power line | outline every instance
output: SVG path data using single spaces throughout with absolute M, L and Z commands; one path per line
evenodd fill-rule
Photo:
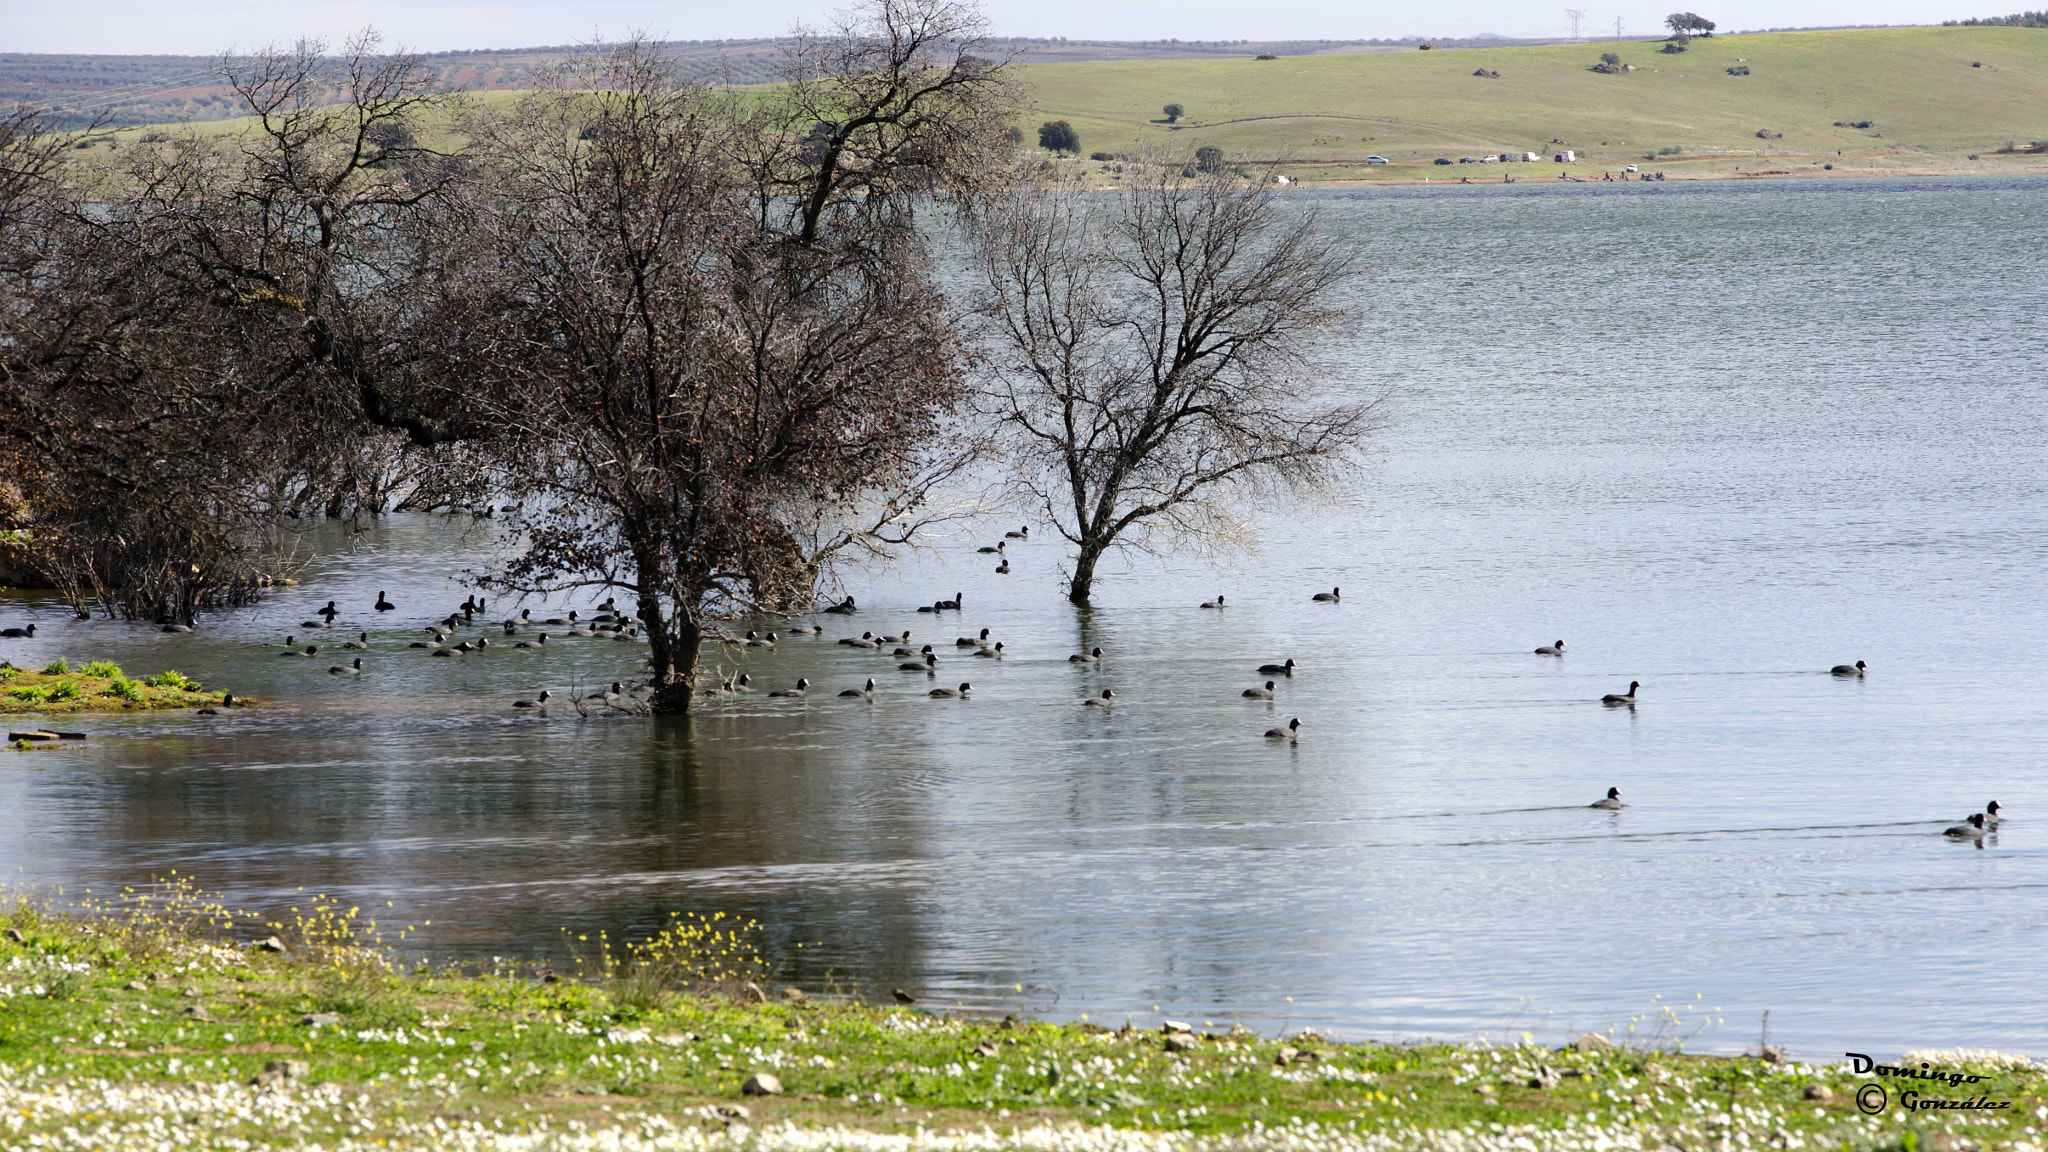
M 1624 20 L 1620 17 L 1617 17 L 1615 23 L 1615 39 L 1618 43 L 1623 37 Z
M 1577 44 L 1585 41 L 1581 31 L 1582 22 L 1587 14 L 1587 10 L 1568 8 L 1564 10 L 1571 24 L 1571 40 Z

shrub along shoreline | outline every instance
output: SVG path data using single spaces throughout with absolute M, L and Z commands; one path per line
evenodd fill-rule
M 61 714 L 207 707 L 221 705 L 225 693 L 205 691 L 202 685 L 172 670 L 141 679 L 129 677 L 112 661 L 95 661 L 75 667 L 61 658 L 38 670 L 14 667 L 11 663 L 0 662 L 0 715 Z
M 2042 1148 L 2048 1124 L 2048 1073 L 2022 1059 L 1975 1052 L 1905 1056 L 1983 1075 L 1967 1095 L 2012 1102 L 2008 1109 L 1863 1115 L 1856 1095 L 1877 1080 L 1849 1069 L 1746 1057 L 1698 1057 L 1588 1037 L 1562 1051 L 1533 1045 L 1339 1044 L 1305 1032 L 1284 1037 L 1152 1021 L 1144 1028 L 977 1018 L 764 987 L 747 926 L 716 918 L 674 921 L 657 939 L 617 950 L 600 938 L 572 973 L 403 969 L 361 929 L 358 911 L 317 899 L 294 909 L 292 923 L 254 923 L 196 903 L 177 885 L 172 900 L 126 892 L 120 900 L 65 913 L 22 899 L 0 913 L 0 1143 L 60 1149 L 189 1148 L 1208 1148 L 1511 1149 L 1532 1152 L 1626 1148 Z M 1929 1082 L 1928 1096 L 1966 1095 Z

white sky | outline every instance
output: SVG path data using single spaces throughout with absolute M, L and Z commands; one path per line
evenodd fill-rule
M 76 5 L 57 0 L 0 0 L 0 52 L 212 54 L 230 46 L 249 47 L 313 34 L 337 41 L 368 24 L 379 28 L 391 45 L 430 51 L 572 43 L 639 30 L 675 40 L 779 35 L 798 22 L 819 22 L 841 4 L 831 0 L 753 0 L 743 3 L 696 0 L 551 0 L 339 0 L 311 4 L 292 0 L 98 0 Z M 998 33 L 1088 39 L 1292 39 L 1478 35 L 1555 36 L 1569 32 L 1562 3 L 1456 0 L 1431 5 L 1346 3 L 1341 0 L 1149 0 L 983 0 Z M 1725 29 L 1869 23 L 1936 23 L 1945 18 L 1998 15 L 2030 6 L 2023 0 L 1694 0 L 1689 6 Z M 1629 34 L 1650 33 L 1684 0 L 1565 0 L 1587 9 L 1586 31 L 1610 34 L 1619 16 Z

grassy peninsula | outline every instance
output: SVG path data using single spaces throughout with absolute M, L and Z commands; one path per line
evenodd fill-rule
M 109 661 L 95 661 L 76 667 L 61 658 L 40 669 L 19 668 L 0 661 L 0 715 L 57 714 L 206 707 L 221 704 L 224 693 L 211 692 L 174 670 L 139 679 L 127 676 L 119 666 Z
M 649 941 L 574 940 L 585 959 L 558 973 L 503 966 L 468 973 L 406 966 L 380 947 L 360 910 L 313 898 L 272 922 L 229 914 L 176 885 L 67 909 L 20 899 L 0 914 L 0 1140 L 50 1149 L 207 1148 L 1286 1148 L 1461 1149 L 2041 1147 L 2048 1076 L 2023 1061 L 1972 1052 L 1928 1057 L 1987 1077 L 1969 1092 L 2013 1101 L 2005 1111 L 1863 1115 L 1855 1095 L 1873 1080 L 1840 1066 L 1679 1054 L 1663 1039 L 1587 1037 L 1570 1047 L 1352 1044 L 1150 1020 L 1136 1026 L 998 1020 L 779 989 L 768 983 L 747 924 L 680 917 Z

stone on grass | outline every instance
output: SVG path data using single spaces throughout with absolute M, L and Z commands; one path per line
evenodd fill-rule
M 784 1000 L 796 1003 L 806 1002 L 810 997 L 801 989 L 793 986 L 786 986 L 781 989 L 781 994 Z
M 1000 1050 L 993 1042 L 983 1041 L 976 1046 L 974 1050 L 975 1055 L 985 1058 L 995 1058 L 1000 1054 Z
M 754 1072 L 748 1076 L 741 1088 L 742 1094 L 760 1096 L 782 1095 L 783 1087 L 777 1076 L 766 1072 Z
M 341 1021 L 341 1017 L 338 1013 L 325 1012 L 307 1014 L 300 1019 L 301 1026 L 317 1027 L 338 1025 Z
M 278 936 L 274 935 L 260 941 L 255 942 L 253 946 L 258 950 L 275 953 L 283 953 L 287 951 L 287 947 Z
M 746 1123 L 751 1121 L 751 1113 L 744 1105 L 730 1104 L 721 1104 L 714 1106 L 715 1114 L 726 1119 Z
M 213 1022 L 213 1018 L 208 1010 L 202 1005 L 191 1005 L 183 1010 L 182 1015 L 199 1022 Z
M 1589 1032 L 1579 1037 L 1571 1046 L 1574 1051 L 1584 1054 L 1611 1050 L 1613 1044 L 1604 1037 L 1598 1034 Z
M 1830 1087 L 1824 1084 L 1814 1084 L 1808 1086 L 1803 1093 L 1805 1099 L 1810 1101 L 1825 1102 L 1832 1100 L 1833 1093 Z
M 1185 1022 L 1168 1019 L 1163 1021 L 1161 1031 L 1168 1034 L 1183 1033 L 1192 1033 L 1193 1029 L 1191 1025 Z
M 128 982 L 124 987 L 128 990 L 138 992 L 144 992 L 148 991 L 149 986 L 147 982 L 138 979 Z
M 1199 1046 L 1199 1042 L 1193 1035 L 1185 1033 L 1171 1033 L 1166 1036 L 1164 1043 L 1165 1050 L 1169 1052 L 1182 1052 L 1194 1050 Z
M 1764 1062 L 1772 1064 L 1781 1064 L 1787 1061 L 1786 1053 L 1780 1046 L 1764 1045 L 1759 1056 Z
M 26 942 L 26 937 L 18 928 L 12 927 L 8 927 L 5 931 L 5 937 L 8 941 L 16 943 L 22 943 Z

